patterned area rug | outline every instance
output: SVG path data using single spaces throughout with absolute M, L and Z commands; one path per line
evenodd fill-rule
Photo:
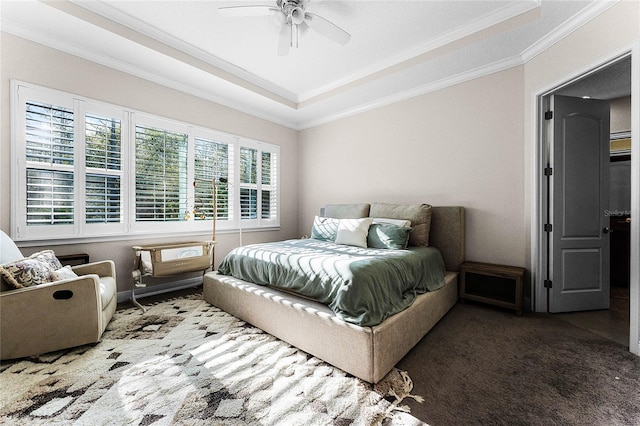
M 376 386 L 368 384 L 259 330 L 204 302 L 199 294 L 152 305 L 145 314 L 136 308 L 117 311 L 100 343 L 30 358 L 2 363 L 0 370 L 1 407 L 0 424 L 155 425 L 368 425 L 376 424 L 414 425 L 422 423 L 405 412 L 408 408 L 400 404 L 405 398 L 422 399 L 410 394 L 413 384 L 405 372 L 394 370 Z

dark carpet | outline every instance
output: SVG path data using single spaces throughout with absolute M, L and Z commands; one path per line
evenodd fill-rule
M 425 397 L 425 402 L 421 404 L 410 401 L 411 414 L 432 426 L 463 425 L 640 425 L 640 358 L 628 352 L 625 346 L 558 319 L 549 314 L 526 313 L 519 317 L 508 311 L 475 304 L 457 304 L 396 367 L 407 371 L 414 381 L 414 393 Z

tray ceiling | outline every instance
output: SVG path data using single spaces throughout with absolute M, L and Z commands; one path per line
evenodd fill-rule
M 275 5 L 275 0 L 199 1 L 26 1 L 1 3 L 2 30 L 161 84 L 297 129 L 306 128 L 521 64 L 609 7 L 612 2 L 531 0 L 507 1 L 347 1 L 309 0 L 306 11 L 322 16 L 350 33 L 352 39 L 343 47 L 311 30 L 300 37 L 298 48 L 292 48 L 287 56 L 277 55 L 279 30 L 269 16 L 225 17 L 218 12 L 218 7 L 244 5 Z

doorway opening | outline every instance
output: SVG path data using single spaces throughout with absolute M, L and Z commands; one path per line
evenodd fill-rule
M 551 173 L 547 160 L 552 156 L 552 136 L 543 116 L 548 110 L 554 96 L 598 99 L 611 103 L 611 127 L 609 146 L 605 159 L 611 179 L 609 184 L 610 194 L 605 212 L 607 222 L 603 230 L 609 236 L 611 244 L 607 249 L 606 264 L 607 283 L 611 291 L 607 293 L 609 309 L 555 314 L 560 318 L 627 346 L 636 354 L 639 348 L 634 346 L 633 332 L 637 326 L 637 315 L 631 315 L 631 308 L 638 309 L 630 298 L 632 285 L 636 293 L 639 283 L 631 280 L 630 268 L 632 231 L 631 203 L 634 184 L 631 179 L 632 163 L 631 136 L 632 132 L 632 54 L 626 53 L 568 82 L 558 86 L 538 96 L 539 151 L 536 167 Z M 553 207 L 553 189 L 546 186 L 544 172 L 536 172 L 538 190 L 536 232 L 538 261 L 534 266 L 537 277 L 533 296 L 535 311 L 547 311 L 551 294 L 548 287 L 563 284 L 557 282 L 558 277 L 548 277 L 548 271 L 553 269 L 552 238 L 546 224 L 550 222 L 546 211 Z

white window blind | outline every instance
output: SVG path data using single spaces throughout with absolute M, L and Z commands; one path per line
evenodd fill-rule
M 257 157 L 258 155 L 258 150 L 253 148 L 243 148 L 240 149 L 240 203 L 241 219 L 256 219 L 258 211 L 257 183 L 258 167 Z
M 187 208 L 187 143 L 188 135 L 150 127 L 136 125 L 135 132 L 136 182 L 135 221 L 152 221 L 156 222 L 181 221 Z
M 74 177 L 73 173 L 74 155 L 74 115 L 73 110 L 64 107 L 33 101 L 27 101 L 26 106 L 25 132 L 26 146 L 26 226 L 56 225 L 68 225 L 74 223 Z
M 72 172 L 66 172 L 27 168 L 27 226 L 50 225 L 69 225 L 74 223 L 74 178 Z
M 122 218 L 120 194 L 121 189 L 120 184 L 122 180 L 118 177 L 113 177 L 101 175 L 87 174 L 86 179 L 85 195 L 86 199 L 86 223 L 99 223 L 120 222 Z
M 48 164 L 73 165 L 74 151 L 74 114 L 73 110 L 59 106 L 29 101 L 26 105 L 26 160 L 32 162 L 38 162 Z
M 279 215 L 278 202 L 278 152 L 277 147 L 259 142 L 256 142 L 250 145 L 240 148 L 240 208 L 243 220 L 262 226 L 268 226 L 268 224 L 277 224 Z
M 262 152 L 261 189 L 261 219 L 275 219 L 277 212 L 277 199 L 276 195 L 277 171 L 276 163 L 277 157 L 275 153 L 269 152 Z
M 85 165 L 87 172 L 85 182 L 86 223 L 118 223 L 123 220 L 121 186 L 122 182 L 122 158 L 121 154 L 122 124 L 120 120 L 93 114 L 85 114 Z
M 121 170 L 121 136 L 122 126 L 120 120 L 115 119 L 92 114 L 86 114 L 85 128 L 86 156 L 86 166 L 89 168 L 94 168 L 106 170 Z
M 229 220 L 229 185 L 221 183 L 221 179 L 228 182 L 229 176 L 230 155 L 229 144 L 208 139 L 196 137 L 195 142 L 194 167 L 194 198 L 192 214 L 195 220 L 212 220 L 214 211 L 214 201 L 213 197 L 214 185 L 214 179 L 216 184 L 216 219 L 221 220 Z
M 12 233 L 17 241 L 55 239 L 112 238 L 119 235 L 201 234 L 211 230 L 215 208 L 218 232 L 279 226 L 278 146 L 135 111 L 71 94 L 12 80 L 12 165 Z M 214 207 L 214 181 L 216 198 Z

